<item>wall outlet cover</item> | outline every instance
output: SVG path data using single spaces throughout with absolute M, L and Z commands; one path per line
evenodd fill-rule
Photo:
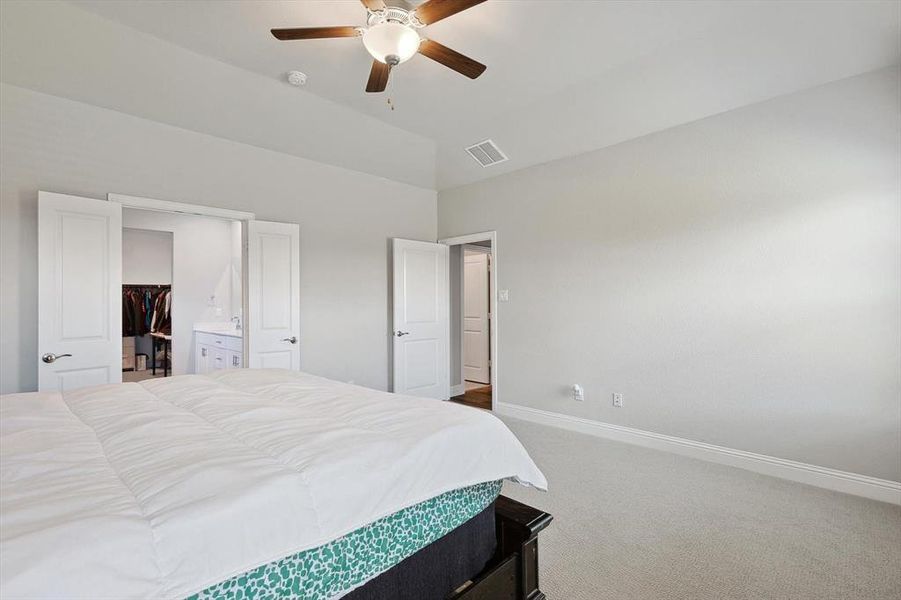
M 623 394 L 619 393 L 613 393 L 613 406 L 616 407 L 622 407 L 623 405 Z
M 575 383 L 572 387 L 572 393 L 574 401 L 584 401 L 584 390 L 581 385 Z

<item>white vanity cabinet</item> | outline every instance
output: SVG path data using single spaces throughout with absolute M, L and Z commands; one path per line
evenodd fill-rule
M 195 331 L 195 373 L 202 374 L 224 369 L 243 368 L 243 339 L 231 332 L 227 333 Z

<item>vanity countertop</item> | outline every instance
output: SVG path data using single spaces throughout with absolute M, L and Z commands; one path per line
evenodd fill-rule
M 210 323 L 195 323 L 193 329 L 196 332 L 239 338 L 243 337 L 243 329 L 236 329 L 234 323 L 226 322 L 212 322 Z

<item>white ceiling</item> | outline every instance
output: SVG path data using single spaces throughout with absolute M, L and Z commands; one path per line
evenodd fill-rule
M 673 1 L 651 2 L 492 0 L 424 29 L 425 35 L 489 65 L 483 77 L 472 81 L 419 55 L 393 71 L 387 94 L 371 95 L 363 91 L 371 61 L 359 39 L 278 42 L 268 32 L 273 27 L 364 24 L 365 10 L 357 0 L 224 2 L 208 0 L 71 0 L 78 7 L 204 55 L 276 81 L 296 97 L 314 94 L 435 142 L 437 149 L 434 188 L 450 188 L 546 161 L 587 151 L 794 91 L 898 63 L 901 56 L 901 3 L 894 1 Z M 464 147 L 490 137 L 510 156 L 510 161 L 484 170 L 463 151 Z M 285 72 L 294 68 L 310 75 L 305 90 L 296 90 L 283 82 Z M 288 113 L 259 116 L 291 123 L 291 103 L 280 103 L 277 108 Z M 342 119 L 328 124 L 338 133 L 355 124 Z M 243 141 L 239 131 L 231 134 L 228 122 L 216 134 Z

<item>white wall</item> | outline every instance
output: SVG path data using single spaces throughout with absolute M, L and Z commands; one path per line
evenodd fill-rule
M 193 329 L 195 322 L 228 322 L 232 316 L 239 315 L 242 300 L 240 287 L 233 293 L 235 253 L 233 229 L 233 222 L 215 218 L 132 209 L 123 209 L 123 222 L 125 233 L 168 234 L 172 292 L 171 316 L 172 320 L 172 371 L 176 375 L 194 372 Z M 123 235 L 123 256 L 128 241 Z M 240 268 L 240 246 L 237 257 Z M 154 283 L 148 280 L 135 283 Z
M 510 289 L 510 301 L 498 305 L 500 401 L 608 422 L 893 480 L 901 480 L 901 140 L 899 70 L 887 69 L 769 101 L 580 156 L 535 167 L 439 194 L 439 235 L 445 237 L 497 229 L 499 289 Z M 568 389 L 573 382 L 585 386 L 586 402 L 573 402 Z M 625 407 L 612 408 L 611 393 L 624 393 Z
M 122 233 L 122 284 L 172 284 L 173 256 L 173 235 L 169 230 L 155 231 L 144 229 L 133 229 L 125 227 Z
M 255 212 L 260 219 L 301 223 L 301 354 L 303 370 L 342 380 L 354 379 L 359 384 L 385 389 L 388 381 L 388 238 L 436 239 L 436 192 L 202 134 L 0 83 L 0 325 L 0 391 L 26 391 L 36 389 L 37 332 L 36 225 L 38 189 L 101 198 L 112 192 Z

